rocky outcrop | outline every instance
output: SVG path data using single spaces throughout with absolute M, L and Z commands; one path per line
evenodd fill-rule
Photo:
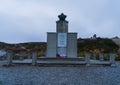
M 119 46 L 118 52 L 120 55 L 120 39 L 112 39 L 112 40 L 115 44 Z

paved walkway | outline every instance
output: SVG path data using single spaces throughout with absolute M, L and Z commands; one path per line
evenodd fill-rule
M 0 67 L 0 84 L 5 85 L 120 85 L 120 75 L 119 77 L 120 71 L 120 62 L 116 62 L 117 66 L 118 67 L 102 66 L 93 66 L 87 67 L 82 65 L 75 67 L 72 66 L 68 67 L 64 67 L 62 66 L 58 67 L 54 66 L 46 67 L 37 66 L 27 65 L 21 65 L 17 64 L 13 66 L 7 67 Z

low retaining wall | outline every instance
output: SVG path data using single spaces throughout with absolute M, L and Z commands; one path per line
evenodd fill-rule
M 85 64 L 86 66 L 90 66 L 92 64 L 100 64 L 98 65 L 102 64 L 103 66 L 103 64 L 108 64 L 112 66 L 116 66 L 115 61 L 115 54 L 114 53 L 110 53 L 108 54 L 109 58 L 109 62 L 108 60 L 107 63 L 106 62 L 105 60 L 104 62 L 104 54 L 102 53 L 99 54 L 99 60 L 92 60 L 90 59 L 91 55 L 91 53 L 87 52 L 85 54 L 85 60 L 84 61 L 80 61 L 78 57 L 78 61 L 76 57 L 76 61 L 75 58 L 73 61 L 71 57 L 71 60 L 67 60 L 67 58 L 66 59 L 67 61 L 66 62 L 64 58 L 63 63 L 61 59 L 59 62 L 59 58 L 57 63 L 54 59 L 52 60 L 54 61 L 49 61 L 48 59 L 47 63 L 46 61 L 41 59 L 42 60 L 38 59 L 37 60 L 37 56 L 36 52 L 33 52 L 32 55 L 32 61 L 31 63 L 34 67 L 38 62 L 36 61 L 42 61 L 38 63 L 42 63 L 45 64 L 43 63 L 54 64 L 52 63 L 56 64 L 55 63 L 59 64 L 59 63 L 63 64 L 61 63 L 68 64 Z M 7 58 L 7 65 L 12 65 L 13 61 L 12 57 L 12 53 L 8 53 Z M 57 61 L 57 58 L 56 59 Z

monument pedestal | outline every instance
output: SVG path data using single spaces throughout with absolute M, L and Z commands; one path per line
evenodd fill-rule
M 67 43 L 65 47 L 60 47 L 56 44 L 58 44 L 57 41 L 58 43 L 57 39 L 58 41 L 57 36 L 59 34 L 55 33 L 47 33 L 47 53 L 46 57 L 51 58 L 56 58 L 54 57 L 59 58 L 60 58 L 60 55 L 62 59 L 62 57 L 65 58 L 76 58 L 77 56 L 77 33 L 67 33 Z

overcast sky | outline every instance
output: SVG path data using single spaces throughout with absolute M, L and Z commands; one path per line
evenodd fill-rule
M 3 42 L 12 43 L 31 42 L 42 42 L 46 41 L 47 37 L 47 32 L 55 32 L 56 30 L 56 22 L 58 19 L 58 17 L 57 16 L 63 12 L 68 17 L 66 18 L 69 22 L 69 32 L 76 32 L 78 33 L 78 37 L 87 38 L 93 36 L 93 34 L 97 34 L 97 36 L 102 37 L 107 37 L 111 38 L 116 36 L 120 37 L 120 31 L 119 33 L 120 25 L 120 0 L 0 0 L 0 41 Z

